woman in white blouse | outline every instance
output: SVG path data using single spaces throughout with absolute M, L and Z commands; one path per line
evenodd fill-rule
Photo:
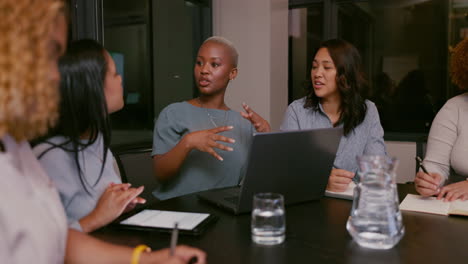
M 468 91 L 447 101 L 435 118 L 432 124 L 428 139 L 426 155 L 423 164 L 429 173 L 427 174 L 420 170 L 416 175 L 415 182 L 416 189 L 421 195 L 426 196 L 437 195 L 437 199 L 444 199 L 444 201 L 452 201 L 457 199 L 468 200 Z M 458 44 L 453 51 L 451 59 L 451 74 L 453 83 L 457 85 L 460 89 L 468 90 L 468 38 Z

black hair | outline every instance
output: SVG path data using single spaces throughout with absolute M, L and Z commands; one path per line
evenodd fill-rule
M 60 87 L 60 114 L 59 119 L 55 127 L 44 137 L 35 142 L 35 144 L 42 142 L 52 145 L 38 156 L 39 159 L 49 151 L 55 148 L 59 148 L 65 151 L 73 153 L 75 163 L 79 174 L 80 180 L 86 191 L 90 194 L 88 187 L 93 187 L 98 183 L 101 178 L 104 168 L 110 143 L 110 126 L 106 101 L 104 91 L 104 83 L 108 67 L 105 55 L 105 50 L 103 46 L 94 40 L 85 39 L 73 42 L 69 45 L 68 49 L 64 56 L 59 60 L 59 68 L 61 76 Z M 102 135 L 103 145 L 103 156 L 102 165 L 99 176 L 95 183 L 89 183 L 83 175 L 82 169 L 79 163 L 79 155 L 82 150 L 91 145 L 98 139 L 99 135 Z M 63 136 L 66 140 L 58 144 L 52 142 L 48 139 L 55 136 Z
M 362 69 L 361 58 L 359 52 L 352 44 L 340 39 L 331 39 L 322 43 L 315 53 L 322 48 L 326 48 L 332 59 L 336 69 L 336 83 L 341 99 L 341 104 L 340 106 L 341 114 L 337 124 L 343 123 L 344 135 L 347 136 L 357 126 L 364 121 L 365 115 L 367 110 L 367 106 L 365 102 L 365 96 L 368 90 L 368 82 Z M 312 108 L 317 111 L 320 99 L 314 92 L 311 81 L 308 90 L 308 94 L 305 101 L 304 108 Z

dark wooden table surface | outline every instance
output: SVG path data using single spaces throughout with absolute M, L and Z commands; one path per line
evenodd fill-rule
M 468 263 L 468 217 L 441 216 L 412 212 L 403 212 L 403 219 L 406 231 L 402 240 L 392 250 L 373 250 L 361 248 L 353 241 L 346 229 L 346 222 L 352 205 L 351 201 L 329 198 L 324 198 L 319 201 L 309 202 L 286 207 L 286 220 L 287 224 L 286 239 L 283 244 L 274 246 L 261 246 L 251 242 L 250 225 L 250 214 L 235 216 L 199 200 L 194 194 L 153 204 L 149 207 L 153 209 L 211 213 L 219 216 L 219 220 L 213 224 L 199 237 L 185 235 L 179 237 L 179 243 L 190 245 L 207 251 L 209 263 L 349 263 Z M 169 246 L 170 234 L 151 231 L 134 231 L 109 228 L 104 228 L 91 234 L 103 240 L 123 245 L 134 246 L 141 243 L 149 245 L 153 250 Z M 400 202 L 407 193 L 414 193 L 414 188 L 411 184 L 398 185 Z

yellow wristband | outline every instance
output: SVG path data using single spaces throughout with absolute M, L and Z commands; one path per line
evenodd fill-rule
M 131 264 L 138 264 L 140 259 L 140 257 L 143 251 L 147 252 L 151 252 L 151 250 L 148 246 L 144 245 L 138 245 L 133 251 L 131 260 Z

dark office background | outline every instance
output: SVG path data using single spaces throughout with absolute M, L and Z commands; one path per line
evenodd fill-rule
M 426 135 L 435 115 L 446 100 L 460 93 L 457 88 L 451 84 L 449 76 L 449 50 L 468 34 L 468 1 L 440 0 L 289 0 L 289 102 L 303 96 L 306 83 L 309 78 L 313 52 L 323 40 L 339 37 L 353 43 L 360 51 L 371 87 L 369 98 L 377 104 L 386 136 L 406 140 Z M 197 50 L 202 41 L 212 34 L 212 0 L 69 0 L 71 9 L 71 39 L 93 38 L 103 43 L 115 58 L 124 79 L 125 108 L 112 116 L 114 144 L 132 143 L 142 141 L 151 141 L 154 119 L 166 105 L 195 96 L 192 73 L 193 61 Z

